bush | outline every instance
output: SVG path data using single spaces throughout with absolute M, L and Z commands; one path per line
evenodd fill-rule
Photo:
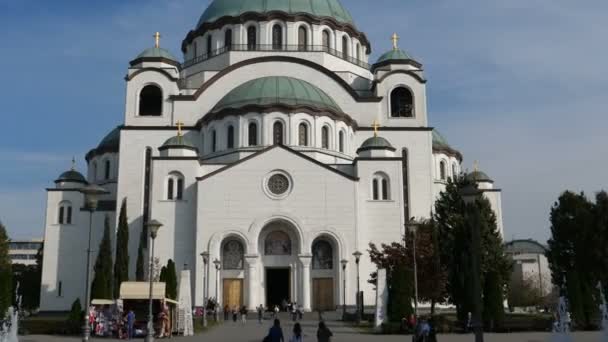
M 76 299 L 73 303 L 68 317 L 65 325 L 65 329 L 67 334 L 76 335 L 80 333 L 82 329 L 84 318 L 84 313 L 79 299 Z

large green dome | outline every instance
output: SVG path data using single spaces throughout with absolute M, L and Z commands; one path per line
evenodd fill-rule
M 389 51 L 380 56 L 376 63 L 381 63 L 386 61 L 395 60 L 409 60 L 413 59 L 408 53 L 403 50 L 399 49 L 393 49 Z
M 263 13 L 274 11 L 284 12 L 290 14 L 309 14 L 318 17 L 329 17 L 341 23 L 347 23 L 354 26 L 353 20 L 350 14 L 342 5 L 339 0 L 214 0 L 207 8 L 200 18 L 196 28 L 201 26 L 205 23 L 209 23 L 226 16 L 236 17 L 248 12 Z
M 305 81 L 290 77 L 278 76 L 273 76 L 255 79 L 247 82 L 235 88 L 222 98 L 214 108 L 212 112 L 218 112 L 224 109 L 231 108 L 241 108 L 250 105 L 256 105 L 260 106 L 271 105 L 309 106 L 341 113 L 342 111 L 332 98 L 319 88 Z

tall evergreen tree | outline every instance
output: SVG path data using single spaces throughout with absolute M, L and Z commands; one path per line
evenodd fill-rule
M 549 247 L 547 254 L 554 284 L 565 289 L 573 319 L 579 327 L 590 327 L 597 314 L 597 300 L 593 297 L 596 293 L 595 288 L 599 279 L 598 270 L 602 261 L 592 262 L 597 255 L 598 246 L 597 245 L 598 233 L 595 229 L 594 206 L 584 195 L 566 191 L 559 198 L 552 208 L 550 215 L 552 238 L 548 241 Z
M 404 263 L 399 263 L 392 271 L 391 280 L 389 284 L 389 291 L 388 314 L 390 320 L 394 322 L 400 322 L 404 318 L 408 318 L 413 312 L 412 304 L 413 292 L 413 284 L 412 280 L 413 276 L 413 270 Z
M 9 306 L 11 306 L 13 297 L 12 292 L 12 265 L 8 254 L 9 246 L 9 239 L 4 225 L 0 221 L 0 318 L 3 318 Z
M 122 282 L 129 280 L 129 253 L 128 249 L 129 243 L 129 230 L 127 214 L 126 199 L 124 199 L 122 203 L 119 216 L 119 220 L 116 244 L 116 255 L 114 267 L 114 287 L 113 294 L 117 299 L 119 296 L 120 286 Z
M 166 269 L 166 294 L 168 298 L 176 300 L 177 298 L 177 288 L 178 284 L 175 264 L 173 260 L 169 259 Z
M 140 235 L 140 239 L 137 253 L 136 266 L 136 281 L 145 281 L 145 258 L 144 249 L 147 244 L 147 238 L 146 231 L 145 225 Z
M 91 299 L 112 299 L 112 290 L 113 286 L 112 277 L 112 253 L 109 218 L 107 215 L 104 221 L 104 234 L 99 249 L 94 268 L 95 274 L 91 287 Z

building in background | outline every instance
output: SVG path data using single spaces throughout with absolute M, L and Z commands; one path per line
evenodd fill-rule
M 35 265 L 36 263 L 36 257 L 38 252 L 43 244 L 43 239 L 33 239 L 31 240 L 22 240 L 10 241 L 9 246 L 9 257 L 12 264 Z
M 526 240 L 513 240 L 505 244 L 505 253 L 514 261 L 512 274 L 510 282 L 510 293 L 509 297 L 511 302 L 509 306 L 536 306 L 542 303 L 544 299 L 552 293 L 553 287 L 549 265 L 546 255 L 547 247 L 532 239 Z

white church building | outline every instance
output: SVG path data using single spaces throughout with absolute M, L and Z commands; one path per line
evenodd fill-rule
M 88 170 L 82 174 L 73 169 L 63 173 L 47 191 L 47 203 L 41 303 L 42 311 L 66 311 L 77 297 L 84 301 L 89 212 L 83 210 L 84 198 L 78 190 L 88 184 L 96 184 L 108 190 L 93 216 L 92 265 L 102 236 L 105 217 L 109 217 L 112 229 L 116 229 L 121 202 L 126 199 L 130 233 L 129 248 L 131 278 L 135 279 L 135 266 L 142 229 L 152 219 L 162 222 L 156 241 L 155 254 L 163 265 L 172 258 L 178 267 L 191 269 L 193 305 L 202 306 L 206 287 L 209 297 L 218 297 L 221 305 L 269 306 L 285 300 L 298 302 L 306 310 L 332 310 L 343 303 L 355 306 L 358 268 L 365 305 L 374 305 L 374 288 L 366 281 L 375 269 L 367 254 L 369 242 L 388 243 L 401 240 L 409 217 L 428 218 L 439 195 L 449 179 L 462 173 L 462 156 L 428 122 L 424 66 L 398 47 L 398 35 L 377 44 L 389 50 L 377 60 L 370 60 L 371 42 L 338 0 L 214 0 L 182 42 L 180 59 L 160 45 L 158 33 L 155 46 L 145 50 L 130 62 L 126 74 L 126 103 L 123 121 L 86 155 Z M 502 231 L 501 196 L 490 178 L 481 171 L 470 173 L 493 204 Z M 209 265 L 205 269 L 201 253 L 209 253 Z M 353 253 L 364 253 L 357 267 Z M 222 267 L 216 271 L 214 260 Z M 341 261 L 347 261 L 344 273 Z

